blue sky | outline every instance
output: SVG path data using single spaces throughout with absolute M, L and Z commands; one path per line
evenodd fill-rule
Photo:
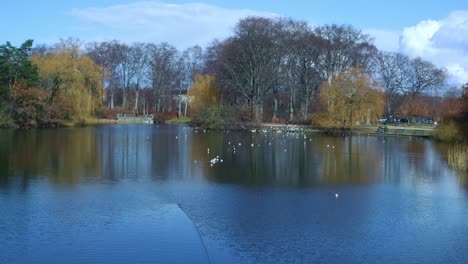
M 2 21 L 7 24 L 0 35 L 0 44 L 9 41 L 16 45 L 29 38 L 34 39 L 36 43 L 53 43 L 60 38 L 77 37 L 85 41 L 117 39 L 127 42 L 141 41 L 156 42 L 166 41 L 180 48 L 184 48 L 194 44 L 206 45 L 214 38 L 221 39 L 229 35 L 232 28 L 240 18 L 251 15 L 270 16 L 285 16 L 307 21 L 312 25 L 333 24 L 350 24 L 373 36 L 378 47 L 385 50 L 400 51 L 411 56 L 421 56 L 449 70 L 459 82 L 468 82 L 468 1 L 454 0 L 437 1 L 401 0 L 383 1 L 361 0 L 347 1 L 329 0 L 325 1 L 245 0 L 232 1 L 210 0 L 188 1 L 180 0 L 142 1 L 134 0 L 83 0 L 77 1 L 55 0 L 13 0 L 2 2 Z
M 432 19 L 438 20 L 444 18 L 451 12 L 457 10 L 468 10 L 468 1 L 422 1 L 394 0 L 390 1 L 360 0 L 349 1 L 337 0 L 318 1 L 254 0 L 223 1 L 219 0 L 186 1 L 181 0 L 161 1 L 167 3 L 181 4 L 193 2 L 204 3 L 228 9 L 248 9 L 256 11 L 272 12 L 280 15 L 308 21 L 314 24 L 336 23 L 341 24 L 351 24 L 360 28 L 368 28 L 395 31 L 414 25 L 423 20 Z M 78 1 L 50 0 L 39 1 L 35 0 L 16 0 L 2 2 L 2 17 L 2 21 L 11 21 L 11 27 L 6 33 L 0 35 L 0 42 L 8 40 L 18 43 L 27 38 L 32 38 L 44 41 L 58 37 L 77 36 L 88 37 L 85 32 L 79 31 L 80 21 L 71 14 L 74 8 L 104 7 L 135 2 L 130 0 L 82 0 Z

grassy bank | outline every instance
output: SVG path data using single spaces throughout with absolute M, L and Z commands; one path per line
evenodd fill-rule
M 166 124 L 175 125 L 186 125 L 191 123 L 192 119 L 189 117 L 179 117 L 181 118 L 176 118 L 168 120 L 165 122 Z

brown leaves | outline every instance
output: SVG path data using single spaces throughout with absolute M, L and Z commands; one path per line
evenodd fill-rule
M 190 103 L 192 112 L 196 112 L 200 111 L 203 107 L 215 106 L 219 103 L 221 91 L 217 86 L 215 81 L 215 77 L 210 75 L 204 75 L 196 74 L 194 83 L 193 83 L 192 87 L 189 91 Z
M 325 106 L 327 113 L 327 118 L 320 118 L 327 121 L 327 126 L 336 126 L 350 128 L 354 127 L 358 123 L 368 123 L 375 120 L 382 115 L 384 105 L 383 94 L 380 90 L 373 89 L 375 85 L 370 78 L 359 69 L 354 68 L 345 72 L 335 75 L 331 82 L 325 82 L 321 89 L 320 96 L 321 101 Z
M 101 80 L 102 76 L 102 67 L 93 62 L 87 55 L 78 55 L 77 50 L 63 48 L 47 55 L 37 55 L 33 57 L 33 62 L 39 66 L 39 72 L 42 86 L 48 90 L 50 94 L 52 105 L 55 105 L 54 110 L 58 116 L 66 117 L 70 120 L 80 120 L 85 119 L 93 115 L 100 106 L 104 91 Z M 58 113 L 63 110 L 65 113 Z
M 420 117 L 431 116 L 431 108 L 429 104 L 426 99 L 420 96 L 411 96 L 406 99 L 400 107 L 396 110 L 396 114 L 400 116 L 407 117 Z
M 38 126 L 46 120 L 47 112 L 48 104 L 47 106 L 48 92 L 44 89 L 36 87 L 27 87 L 26 83 L 21 83 L 18 85 L 14 86 L 11 92 L 11 98 L 14 108 L 15 112 L 15 116 L 18 124 L 22 126 Z

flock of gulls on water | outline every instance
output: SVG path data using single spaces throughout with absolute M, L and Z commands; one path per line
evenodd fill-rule
M 308 139 L 311 143 L 312 139 L 307 137 L 306 134 L 299 130 L 289 130 L 285 132 L 278 130 L 271 130 L 263 129 L 261 130 L 253 129 L 249 131 L 255 134 L 261 134 L 266 137 L 269 133 L 283 134 L 283 143 L 285 143 L 288 136 L 293 136 L 297 139 L 302 138 L 304 139 L 304 145 Z M 218 156 L 216 156 L 208 161 L 211 167 L 212 167 L 218 163 L 224 162 L 224 160 Z M 228 144 L 232 149 L 234 156 L 238 147 L 239 148 L 242 147 L 242 143 L 240 142 L 236 144 L 229 141 Z M 194 133 L 199 133 L 200 131 L 204 133 L 209 132 L 205 129 L 201 130 L 199 129 L 195 129 Z M 257 144 L 251 143 L 250 146 L 252 148 L 256 146 L 260 148 L 261 144 Z M 267 143 L 267 139 L 265 138 L 264 142 L 266 145 L 270 146 L 273 144 L 270 142 Z M 329 144 L 325 147 L 334 149 L 336 147 Z M 207 148 L 208 156 L 210 153 L 210 148 Z M 225 133 L 229 133 L 229 130 L 224 130 Z M 282 151 L 287 152 L 286 147 Z M 198 162 L 197 160 L 194 160 L 194 164 Z M 174 138 L 179 139 L 179 135 Z
M 310 143 L 313 140 L 310 138 L 308 138 L 306 134 L 299 130 L 295 131 L 288 131 L 284 132 L 280 130 L 275 131 L 269 130 L 263 129 L 265 130 L 258 130 L 254 129 L 249 131 L 256 134 L 258 133 L 266 136 L 271 133 L 283 134 L 283 143 L 287 142 L 286 141 L 287 137 L 293 136 L 297 139 L 304 138 L 304 145 L 308 139 Z M 218 155 L 208 161 L 211 168 L 212 167 L 219 163 L 223 163 L 225 161 Z M 239 148 L 243 145 L 240 141 L 236 144 L 228 140 L 228 144 L 232 149 L 234 156 L 236 153 L 236 147 Z M 255 146 L 259 147 L 262 145 L 258 144 L 251 143 L 249 147 L 255 147 Z M 264 141 L 265 145 L 271 146 L 272 142 L 267 143 L 267 139 L 265 137 Z M 335 149 L 334 145 L 327 144 L 325 148 L 330 148 Z M 335 192 L 335 198 L 337 199 L 339 198 L 339 194 Z M 207 154 L 210 155 L 210 148 L 207 148 Z M 200 129 L 195 129 L 194 132 L 199 133 Z M 204 133 L 208 132 L 205 128 L 204 130 L 200 130 Z M 225 133 L 229 133 L 229 130 L 225 130 Z M 198 163 L 198 161 L 194 159 L 194 163 Z M 285 147 L 284 152 L 287 152 L 287 149 Z M 179 135 L 174 138 L 179 139 Z
M 264 145 L 271 146 L 273 142 L 267 142 L 267 136 L 274 133 L 278 134 L 282 134 L 282 143 L 286 143 L 286 139 L 291 136 L 297 139 L 303 139 L 305 145 L 307 141 L 312 142 L 312 138 L 308 138 L 307 134 L 299 130 L 294 131 L 294 130 L 283 131 L 279 130 L 271 130 L 263 129 L 261 130 L 253 129 L 249 131 L 255 134 L 259 134 L 265 136 L 265 138 L 263 141 Z M 208 163 L 212 167 L 219 163 L 223 163 L 225 161 L 218 155 L 217 155 L 210 159 Z M 228 141 L 229 148 L 232 148 L 232 154 L 234 155 L 236 154 L 236 150 L 242 147 L 242 142 L 235 143 Z M 205 129 L 201 130 L 202 129 L 195 129 L 194 132 L 197 133 L 201 132 L 204 133 L 210 132 Z M 251 143 L 250 146 L 252 148 L 256 147 L 261 147 L 261 144 Z M 328 144 L 324 147 L 334 149 L 336 146 Z M 211 150 L 207 147 L 207 154 L 210 155 Z M 338 199 L 339 196 L 338 193 L 335 193 L 335 199 Z M 224 133 L 229 133 L 229 130 L 224 130 Z M 286 147 L 282 151 L 287 152 Z M 192 162 L 196 163 L 199 161 L 195 160 Z M 179 139 L 179 135 L 174 138 Z

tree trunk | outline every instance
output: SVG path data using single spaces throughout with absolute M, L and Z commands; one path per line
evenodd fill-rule
M 278 103 L 278 95 L 276 91 L 274 94 L 274 104 L 273 115 L 272 120 L 273 122 L 276 118 L 277 119 Z
M 255 103 L 254 106 L 254 113 L 255 121 L 258 123 L 262 122 L 262 108 L 261 104 L 257 103 Z
M 308 110 L 308 104 L 307 100 L 304 100 L 301 104 L 301 121 L 303 121 L 303 122 L 307 120 Z
M 387 99 L 387 114 L 390 115 L 392 114 L 391 109 L 392 111 L 391 106 L 392 101 L 390 96 L 388 96 Z
M 111 96 L 110 101 L 110 107 L 109 107 L 111 110 L 114 109 L 114 91 L 115 90 L 111 89 L 111 93 L 110 98 Z
M 102 88 L 105 89 L 105 68 L 106 67 L 102 66 Z M 107 97 L 105 96 L 104 95 L 102 99 L 104 104 L 105 102 L 106 104 L 106 101 Z
M 308 119 L 309 102 L 309 101 L 310 100 L 306 100 L 305 104 L 304 115 L 304 120 L 302 121 L 307 121 Z
M 172 102 L 171 98 L 167 100 L 167 106 L 168 112 L 172 112 Z
M 159 112 L 160 112 L 161 102 L 161 100 L 158 96 L 156 107 L 156 111 Z
M 184 103 L 185 104 L 184 107 L 184 116 L 186 117 L 187 115 L 189 103 L 189 93 L 191 85 L 192 84 L 190 84 L 187 89 L 186 95 Z
M 367 110 L 366 125 L 370 125 L 371 113 L 370 109 L 367 109 Z
M 182 101 L 180 97 L 179 100 L 179 106 L 178 113 L 178 117 L 179 119 L 182 115 L 182 108 L 181 110 L 182 106 Z
M 138 111 L 139 95 L 139 89 L 135 89 L 135 104 L 134 108 L 135 112 L 135 115 L 138 115 Z
M 294 115 L 294 99 L 292 94 L 291 92 L 289 106 L 290 108 L 290 112 L 289 121 L 290 123 L 293 119 Z
M 128 93 L 127 88 L 124 88 L 123 93 L 123 101 L 122 105 L 123 109 L 126 109 L 127 105 Z

